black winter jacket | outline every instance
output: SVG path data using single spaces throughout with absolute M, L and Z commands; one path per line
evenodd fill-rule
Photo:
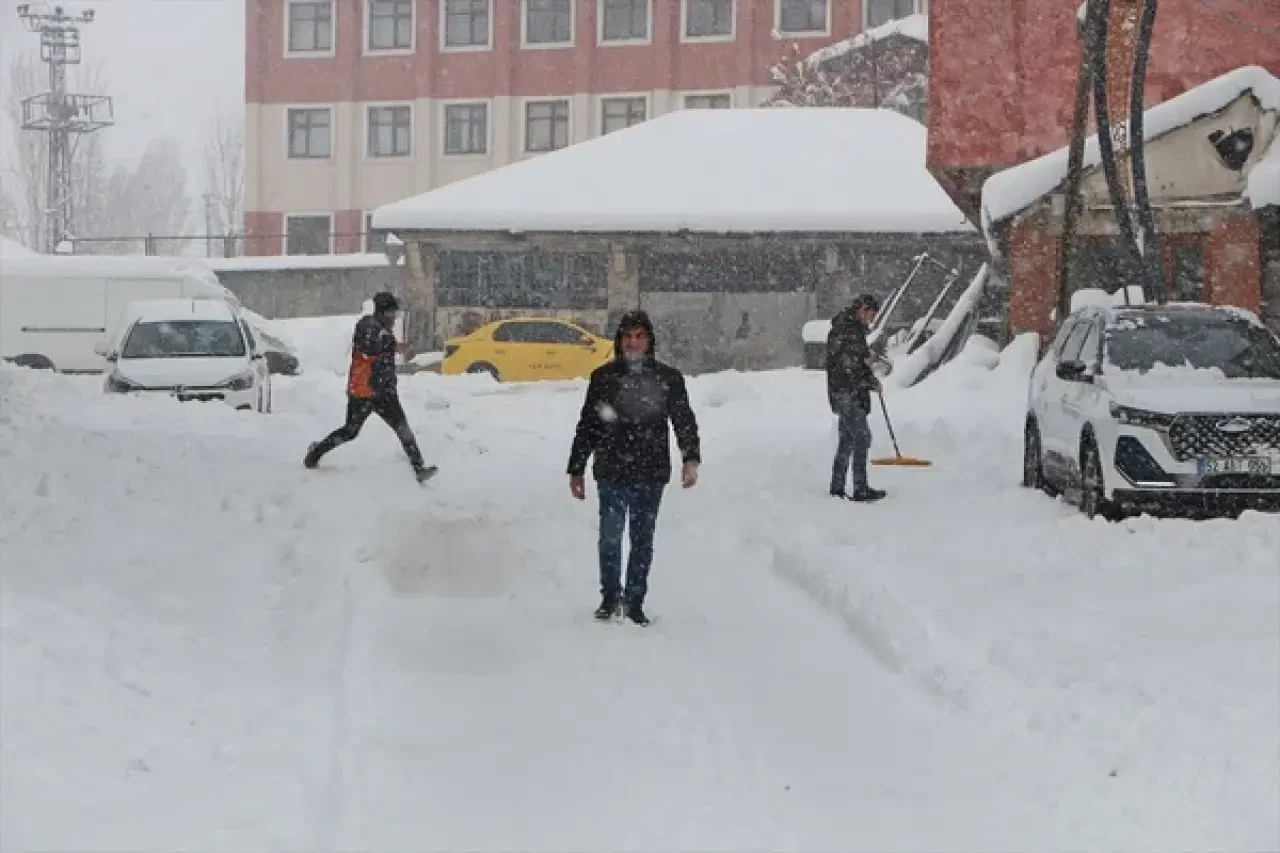
M 397 344 L 393 330 L 375 315 L 365 315 L 357 322 L 353 337 L 350 367 L 348 377 L 348 392 L 350 396 L 364 399 L 392 397 L 397 395 L 396 352 Z
M 876 386 L 877 380 L 868 362 L 872 352 L 866 338 L 867 330 L 850 307 L 833 317 L 827 342 L 826 355 L 826 365 L 828 400 L 832 411 L 838 414 L 843 400 L 851 398 L 868 414 L 871 409 L 870 393 Z
M 631 366 L 622 359 L 620 345 L 615 351 L 619 355 L 592 373 L 572 445 L 568 465 L 569 475 L 583 476 L 590 456 L 594 455 L 593 474 L 597 481 L 631 483 L 671 481 L 672 469 L 668 422 L 673 426 L 683 461 L 700 462 L 700 443 L 696 418 L 691 408 L 683 375 L 678 369 L 659 362 L 653 357 L 651 344 L 650 353 L 642 362 Z

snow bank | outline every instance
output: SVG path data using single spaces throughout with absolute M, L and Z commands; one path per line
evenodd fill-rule
M 925 127 L 891 110 L 842 108 L 683 110 L 662 115 L 630 128 L 506 166 L 379 208 L 373 215 L 374 227 L 401 230 L 628 232 L 969 232 L 973 228 L 925 168 Z
M 968 287 L 956 302 L 940 328 L 918 349 L 907 358 L 901 367 L 896 367 L 890 378 L 894 385 L 901 388 L 910 387 L 931 364 L 936 362 L 947 345 L 958 332 L 967 315 L 974 309 L 986 285 L 990 272 L 989 265 L 984 263 Z
M 307 371 L 319 370 L 345 375 L 349 367 L 351 344 L 354 327 L 362 315 L 337 315 L 320 317 L 279 319 L 272 321 L 272 328 L 281 330 L 283 336 L 294 348 L 300 362 Z
M 34 256 L 38 254 L 20 243 L 4 237 L 0 237 L 0 257 Z
M 928 44 L 928 16 L 924 14 L 914 14 L 896 20 L 890 21 L 875 28 L 861 32 L 853 37 L 818 50 L 808 57 L 806 61 L 812 66 L 817 66 L 892 36 L 901 36 Z
M 1260 66 L 1245 66 L 1194 88 L 1148 110 L 1144 113 L 1144 138 L 1148 141 L 1190 123 L 1201 116 L 1213 113 L 1225 107 L 1246 92 L 1251 92 L 1267 110 L 1280 110 L 1280 81 Z M 1069 151 L 1066 147 L 994 175 L 983 184 L 982 195 L 983 224 L 986 230 L 1031 206 L 1066 180 Z M 1095 134 L 1086 140 L 1083 164 L 1084 168 L 1096 167 L 1101 161 L 1097 138 Z M 1266 198 L 1268 188 L 1264 185 L 1263 193 Z

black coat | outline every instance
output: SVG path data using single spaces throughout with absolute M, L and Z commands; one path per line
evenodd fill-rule
M 593 474 L 597 481 L 631 483 L 670 482 L 672 471 L 668 423 L 673 426 L 683 461 L 700 461 L 700 445 L 697 422 L 689 401 L 684 377 L 680 371 L 655 359 L 651 352 L 640 364 L 630 365 L 621 358 L 621 346 L 616 349 L 619 355 L 592 373 L 572 444 L 568 465 L 569 475 L 583 476 L 589 459 L 594 455 Z
M 348 376 L 348 395 L 357 398 L 388 398 L 397 396 L 396 350 L 397 344 L 392 327 L 375 315 L 364 315 L 357 323 L 353 336 L 350 366 Z
M 846 308 L 833 318 L 827 341 L 826 356 L 826 367 L 828 398 L 832 411 L 838 414 L 844 401 L 852 399 L 868 414 L 871 409 L 870 392 L 877 386 L 877 379 L 868 362 L 873 355 L 866 336 L 868 331 L 851 308 Z

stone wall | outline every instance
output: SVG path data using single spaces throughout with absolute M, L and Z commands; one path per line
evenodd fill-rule
M 281 319 L 288 318 L 356 314 L 360 313 L 363 303 L 379 291 L 386 290 L 399 294 L 404 291 L 404 280 L 401 268 L 386 267 L 346 267 L 327 269 L 250 270 L 216 271 L 220 282 L 239 298 L 246 307 L 268 318 Z

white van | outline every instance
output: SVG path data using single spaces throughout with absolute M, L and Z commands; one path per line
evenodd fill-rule
M 182 297 L 222 300 L 240 309 L 240 303 L 205 264 L 177 257 L 28 255 L 0 254 L 0 358 L 22 365 L 71 373 L 102 373 L 108 364 L 95 350 L 95 342 L 118 335 L 126 306 L 138 300 Z

